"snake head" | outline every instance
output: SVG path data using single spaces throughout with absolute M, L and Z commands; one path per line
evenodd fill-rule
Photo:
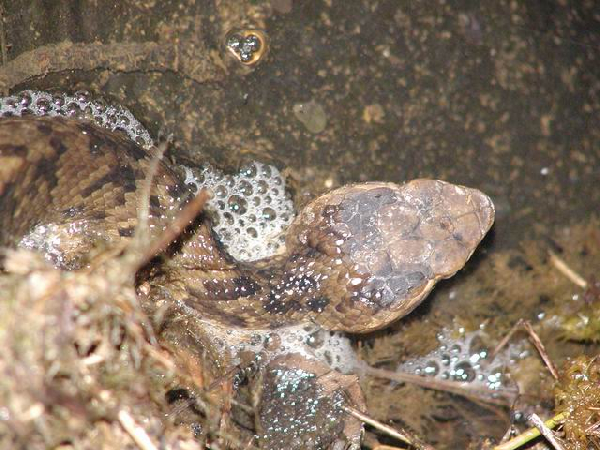
M 354 332 L 365 332 L 381 328 L 412 311 L 425 298 L 440 279 L 449 278 L 462 268 L 494 222 L 494 207 L 490 198 L 477 190 L 436 180 L 419 179 L 400 186 L 390 183 L 368 183 L 345 186 L 314 200 L 303 209 L 287 233 L 286 245 L 290 254 L 300 255 L 311 276 L 319 280 L 319 295 L 307 301 L 306 309 L 313 311 L 313 319 L 326 329 Z M 306 264 L 306 258 L 312 258 L 312 264 Z M 310 306 L 319 304 L 318 312 Z

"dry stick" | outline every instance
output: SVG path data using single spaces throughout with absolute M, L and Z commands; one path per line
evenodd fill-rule
M 201 42 L 163 43 L 159 44 L 154 42 L 101 44 L 102 43 L 73 43 L 69 41 L 64 41 L 58 44 L 45 45 L 21 54 L 0 68 L 0 91 L 7 91 L 16 85 L 35 77 L 70 70 L 78 70 L 89 71 L 99 69 L 105 69 L 115 72 L 175 72 L 198 83 L 221 79 L 222 72 L 208 57 L 208 52 L 203 50 Z
M 249 450 L 255 447 L 253 447 L 253 446 L 255 438 L 253 435 L 249 440 L 244 450 Z
M 152 259 L 168 247 L 190 223 L 199 213 L 210 196 L 206 190 L 201 190 L 194 198 L 177 216 L 171 223 L 167 225 L 161 236 L 147 249 L 136 263 L 135 272 L 144 266 Z M 148 225 L 150 202 L 150 197 L 152 185 L 161 160 L 168 146 L 168 140 L 154 147 L 155 153 L 151 158 L 142 190 L 138 214 L 138 221 L 136 232 L 135 248 L 137 252 L 146 240 L 149 230 Z
M 135 44 L 75 44 L 67 41 L 61 43 L 45 45 L 23 53 L 6 64 L 0 72 L 0 89 L 8 89 L 31 78 L 57 72 L 76 69 L 87 71 L 103 68 L 121 72 L 129 72 L 139 70 L 165 70 L 174 68 L 175 61 L 177 60 L 173 46 L 164 46 L 152 42 Z
M 497 345 L 492 354 L 492 357 L 496 355 L 501 349 L 507 345 L 513 334 L 521 328 L 524 328 L 527 332 L 546 366 L 554 378 L 558 380 L 558 373 L 554 364 L 547 353 L 543 344 L 529 321 L 520 318 L 519 320 L 511 329 L 502 341 Z
M 344 406 L 344 410 L 349 414 L 383 432 L 392 437 L 394 437 L 405 443 L 410 445 L 420 450 L 435 450 L 434 447 L 424 443 L 417 437 L 411 435 L 405 431 L 401 432 L 390 426 L 376 420 L 351 407 Z
M 532 340 L 534 345 L 553 377 L 557 380 L 559 376 L 558 377 L 558 372 L 554 364 L 550 358 L 544 346 L 539 337 L 535 332 L 529 320 L 523 321 L 523 325 L 525 329 L 528 333 Z
M 152 185 L 161 160 L 168 146 L 168 140 L 152 148 L 155 152 L 150 161 L 145 180 L 141 192 L 141 198 L 138 210 L 137 219 L 138 223 L 135 232 L 135 246 L 136 250 L 140 248 L 147 239 L 149 232 L 148 222 L 150 214 L 150 200 Z
M 597 422 L 591 425 L 587 428 L 585 430 L 586 435 L 596 435 L 600 436 L 600 421 L 597 421 Z M 595 409 L 597 408 L 591 407 L 587 408 L 590 409 Z
M 159 350 L 150 345 L 151 346 L 145 346 L 144 349 L 147 352 L 148 356 L 162 364 L 167 370 L 174 372 L 178 369 L 175 364 L 167 355 L 166 357 L 162 350 Z
M 405 450 L 403 449 L 398 447 L 386 445 L 384 445 L 379 444 L 374 447 L 373 446 L 373 450 Z
M 231 400 L 233 396 L 233 385 L 229 383 L 222 386 L 222 393 L 223 402 L 221 411 L 221 415 L 219 421 L 218 441 L 225 445 L 227 438 L 227 433 L 226 431 L 228 423 L 228 417 L 231 416 Z
M 160 237 L 150 245 L 148 249 L 137 262 L 138 264 L 138 269 L 146 265 L 149 261 L 167 248 L 193 220 L 200 212 L 210 197 L 209 191 L 202 189 L 182 211 L 177 216 L 174 221 L 167 226 Z
M 564 275 L 572 282 L 578 286 L 584 289 L 587 287 L 587 283 L 583 277 L 582 277 L 568 266 L 565 261 L 560 258 L 554 253 L 550 252 L 550 259 L 556 269 L 560 271 Z
M 539 436 L 540 436 L 540 430 L 537 428 L 532 428 L 517 436 L 512 439 L 493 448 L 493 450 L 515 450 L 521 447 Z M 554 428 L 559 425 L 564 421 L 566 417 L 566 413 L 561 413 L 544 422 L 545 427 L 550 429 Z
M 7 50 L 5 30 L 4 24 L 4 20 L 5 14 L 3 6 L 0 6 L 0 49 L 2 66 L 5 66 L 7 63 Z M 8 90 L 2 94 L 6 95 Z
M 540 432 L 556 450 L 564 450 L 564 448 L 552 431 L 548 428 L 537 414 L 533 413 L 529 418 L 529 420 Z
M 138 447 L 143 450 L 157 450 L 157 447 L 153 443 L 148 435 L 144 429 L 136 423 L 132 416 L 127 412 L 123 410 L 120 410 L 118 415 L 119 421 L 124 430 L 130 435 Z
M 469 383 L 431 379 L 418 375 L 406 373 L 389 371 L 364 365 L 359 368 L 364 374 L 399 382 L 404 382 L 414 384 L 425 388 L 448 392 L 466 397 L 477 399 L 486 403 L 504 406 L 512 404 L 517 396 L 517 391 L 512 389 L 504 389 L 496 391 L 490 391 L 482 389 L 474 389 Z
M 224 374 L 218 377 L 210 384 L 206 390 L 209 392 L 213 390 L 227 382 L 230 382 L 237 373 L 241 370 L 239 366 L 235 366 L 224 373 Z

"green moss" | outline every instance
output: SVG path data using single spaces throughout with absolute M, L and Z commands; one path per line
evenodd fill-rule
M 600 443 L 598 436 L 593 436 L 591 430 L 594 424 L 600 423 L 600 356 L 592 358 L 581 356 L 567 362 L 555 389 L 556 403 L 556 413 L 565 413 L 567 417 L 563 426 L 566 438 L 570 445 L 569 448 L 575 450 L 585 450 L 592 443 L 597 447 Z

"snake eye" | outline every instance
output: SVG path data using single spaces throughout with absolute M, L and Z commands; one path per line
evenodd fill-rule
M 238 61 L 247 66 L 253 66 L 266 57 L 269 50 L 269 46 L 268 37 L 264 31 L 253 29 L 247 29 L 241 30 L 235 29 L 228 32 L 225 39 L 225 45 L 229 53 L 235 57 Z

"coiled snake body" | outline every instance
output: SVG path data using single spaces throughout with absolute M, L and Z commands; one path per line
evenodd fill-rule
M 447 278 L 461 268 L 494 222 L 494 206 L 488 197 L 476 190 L 433 180 L 416 180 L 400 186 L 390 183 L 368 183 L 345 186 L 312 201 L 302 209 L 286 233 L 286 254 L 251 264 L 237 262 L 224 251 L 204 214 L 200 214 L 165 252 L 138 273 L 138 291 L 142 305 L 168 305 L 197 319 L 195 343 L 212 354 L 219 373 L 237 367 L 242 351 L 254 351 L 261 367 L 255 399 L 255 431 L 260 447 L 273 450 L 295 448 L 340 448 L 339 439 L 353 449 L 360 447 L 361 425 L 345 413 L 342 404 L 364 405 L 356 376 L 339 374 L 330 368 L 351 372 L 356 366 L 351 362 L 341 367 L 348 354 L 343 348 L 333 360 L 326 340 L 337 338 L 326 330 L 365 332 L 380 328 L 411 311 L 423 300 L 439 279 Z M 124 136 L 78 120 L 55 117 L 0 118 L 0 247 L 22 247 L 39 251 L 58 268 L 72 270 L 90 265 L 103 251 L 123 248 L 137 232 L 141 205 L 148 204 L 149 241 L 156 241 L 194 194 L 174 169 L 161 162 L 154 173 L 156 158 Z M 261 336 L 261 345 L 255 346 L 253 336 Z
M 493 223 L 494 209 L 491 200 L 479 191 L 435 180 L 417 180 L 401 186 L 389 183 L 369 183 L 346 186 L 315 199 L 302 210 L 286 233 L 286 254 L 253 265 L 237 263 L 224 252 L 211 231 L 209 221 L 201 216 L 169 249 L 164 268 L 152 281 L 154 295 L 183 304 L 203 317 L 226 326 L 248 329 L 271 329 L 306 321 L 316 322 L 324 329 L 364 332 L 380 328 L 411 311 L 429 292 L 439 279 L 449 277 L 462 267 Z M 137 225 L 137 209 L 141 203 L 142 186 L 147 177 L 151 155 L 125 137 L 84 122 L 60 118 L 27 117 L 0 119 L 0 246 L 23 246 L 43 251 L 56 266 L 67 269 L 80 269 L 97 250 L 130 239 Z M 149 223 L 152 237 L 156 238 L 191 195 L 190 190 L 167 164 L 160 163 L 151 189 Z

